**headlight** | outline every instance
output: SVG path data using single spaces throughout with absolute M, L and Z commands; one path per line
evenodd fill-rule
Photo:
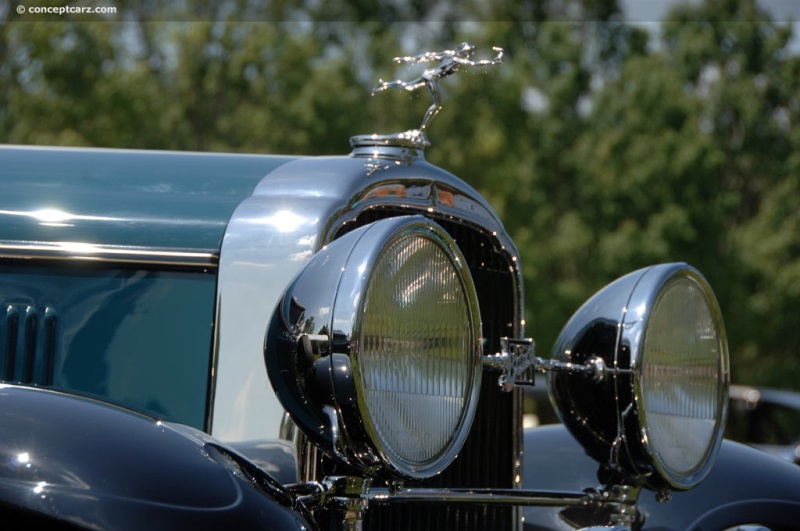
M 401 477 L 420 478 L 436 474 L 450 463 L 462 446 L 471 425 L 477 401 L 481 371 L 480 322 L 474 286 L 457 246 L 442 228 L 426 219 L 415 216 L 381 221 L 349 233 L 318 253 L 290 286 L 276 312 L 267 336 L 266 358 L 269 375 L 279 399 L 301 429 L 334 456 L 367 474 L 378 475 L 384 470 Z
M 620 472 L 634 475 L 651 483 L 681 489 L 691 488 L 706 476 L 718 451 L 727 414 L 729 375 L 727 344 L 721 315 L 712 290 L 699 272 L 684 264 L 665 264 L 632 273 L 614 282 L 590 299 L 573 317 L 562 332 L 554 348 L 554 357 L 573 363 L 583 363 L 592 358 L 601 358 L 608 369 L 605 379 L 592 383 L 577 374 L 555 374 L 551 376 L 551 393 L 564 422 L 593 456 Z

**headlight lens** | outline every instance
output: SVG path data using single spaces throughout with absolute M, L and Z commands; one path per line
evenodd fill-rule
M 686 489 L 697 485 L 709 472 L 720 445 L 727 414 L 729 375 L 727 344 L 721 314 L 712 290 L 699 272 L 685 264 L 663 264 L 629 274 L 608 285 L 583 305 L 564 328 L 554 347 L 553 357 L 567 362 L 582 364 L 598 356 L 610 370 L 600 381 L 588 381 L 582 374 L 555 374 L 550 376 L 551 394 L 564 422 L 592 456 L 625 474 L 634 475 L 656 486 Z
M 726 379 L 726 367 L 720 362 L 724 347 L 719 328 L 706 292 L 695 277 L 679 276 L 667 283 L 653 306 L 642 352 L 642 373 L 640 387 L 643 424 L 655 458 L 663 473 L 679 483 L 693 476 L 706 461 L 720 427 L 722 389 Z
M 365 416 L 368 430 L 389 458 L 410 468 L 420 467 L 437 460 L 459 433 L 471 393 L 474 377 L 473 331 L 469 311 L 469 301 L 462 279 L 442 245 L 418 233 L 405 234 L 390 245 L 376 264 L 366 295 L 357 370 L 361 375 Z

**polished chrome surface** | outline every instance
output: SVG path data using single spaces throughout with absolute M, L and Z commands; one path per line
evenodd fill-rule
M 485 67 L 501 63 L 503 59 L 503 48 L 492 47 L 495 57 L 490 59 L 472 60 L 476 48 L 472 44 L 464 42 L 455 49 L 438 52 L 426 52 L 420 55 L 399 57 L 394 58 L 394 62 L 410 64 L 439 63 L 425 70 L 420 76 L 409 81 L 398 80 L 390 81 L 380 80 L 371 95 L 390 89 L 397 89 L 409 92 L 414 92 L 424 87 L 433 101 L 428 108 L 418 129 L 387 135 L 365 135 L 353 137 L 350 142 L 356 148 L 367 146 L 392 146 L 408 148 L 423 149 L 430 145 L 426 135 L 427 127 L 443 107 L 443 96 L 440 84 L 440 80 L 453 74 L 463 67 Z
M 285 287 L 314 254 L 363 213 L 373 209 L 389 207 L 399 212 L 431 215 L 481 228 L 507 254 L 516 279 L 518 328 L 522 329 L 522 284 L 517 251 L 501 223 L 488 204 L 476 191 L 454 176 L 419 159 L 412 164 L 395 166 L 370 176 L 361 157 L 320 157 L 292 161 L 278 168 L 262 180 L 252 195 L 241 203 L 230 220 L 222 245 L 220 257 L 214 350 L 212 415 L 209 420 L 213 434 L 224 441 L 274 437 L 278 433 L 283 410 L 264 376 L 263 351 L 264 329 Z M 250 375 L 242 382 L 241 374 Z
M 419 157 L 418 153 L 431 145 L 427 137 L 423 130 L 409 130 L 407 131 L 391 134 L 381 134 L 359 135 L 352 137 L 350 141 L 352 147 L 356 149 L 356 154 L 361 154 L 365 148 L 372 150 L 378 156 L 401 160 Z
M 409 165 L 418 160 L 424 160 L 424 153 L 422 149 L 407 145 L 403 142 L 397 142 L 393 139 L 387 138 L 387 135 L 365 135 L 358 137 L 352 137 L 351 144 L 354 148 L 350 156 L 366 159 L 364 165 L 367 176 L 371 177 L 377 172 L 388 170 L 396 166 Z

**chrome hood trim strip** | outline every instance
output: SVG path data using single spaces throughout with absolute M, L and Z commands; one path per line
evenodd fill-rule
M 75 260 L 117 264 L 121 263 L 158 266 L 174 266 L 216 269 L 219 261 L 219 254 L 213 250 L 197 249 L 175 249 L 155 247 L 123 246 L 94 244 L 79 242 L 21 242 L 0 240 L 0 259 L 17 260 Z

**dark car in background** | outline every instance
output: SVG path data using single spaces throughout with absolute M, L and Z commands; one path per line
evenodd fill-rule
M 789 461 L 800 464 L 800 393 L 795 391 L 746 386 L 732 385 L 730 392 L 731 402 L 728 423 L 726 429 L 726 437 L 749 444 L 755 447 Z
M 725 430 L 725 437 L 754 447 L 785 460 L 800 464 L 800 393 L 795 391 L 731 384 L 729 414 Z M 526 391 L 523 424 L 531 428 L 560 422 L 556 411 L 551 404 L 544 377 L 537 377 L 537 386 Z

